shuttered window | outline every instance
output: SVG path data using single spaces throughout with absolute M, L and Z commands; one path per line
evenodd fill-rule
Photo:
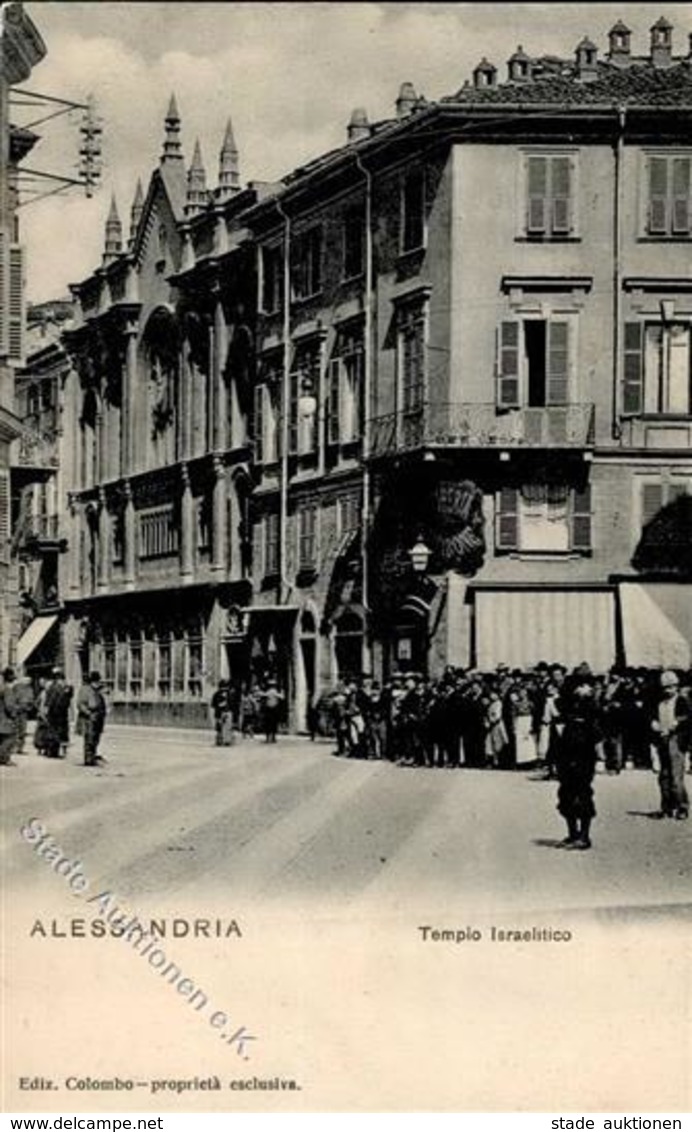
M 423 246 L 425 235 L 425 176 L 424 169 L 411 169 L 403 179 L 401 191 L 401 237 L 400 244 L 402 252 L 415 250 Z
M 362 429 L 363 368 L 364 361 L 362 328 L 339 333 L 335 347 L 335 356 L 330 360 L 328 371 L 327 439 L 331 445 L 352 443 L 360 438 Z
M 502 488 L 498 497 L 498 508 L 496 530 L 496 542 L 499 550 L 511 550 L 518 549 L 519 543 L 519 491 L 514 488 Z
M 683 155 L 677 156 L 650 156 L 648 163 L 648 191 L 647 230 L 650 235 L 659 236 L 689 236 L 691 229 L 692 183 L 692 157 Z
M 571 548 L 576 551 L 589 551 L 592 546 L 592 515 L 591 484 L 585 484 L 583 488 L 573 490 L 571 497 Z
M 497 364 L 497 405 L 502 408 L 508 408 L 517 407 L 520 403 L 520 353 L 519 349 L 520 339 L 520 323 L 516 321 L 502 321 L 498 331 Z
M 528 156 L 527 165 L 527 205 L 526 228 L 528 234 L 538 236 L 553 236 L 568 235 L 572 229 L 573 159 L 562 155 Z
M 514 551 L 552 553 L 576 552 L 589 553 L 592 547 L 592 492 L 589 483 L 579 488 L 570 488 L 564 485 L 533 483 L 520 487 L 504 487 L 499 491 L 496 501 L 496 547 L 499 552 Z
M 298 562 L 299 570 L 310 570 L 315 568 L 317 564 L 317 506 L 313 504 L 302 506 L 298 512 Z
M 9 557 L 10 545 L 11 511 L 10 513 L 11 501 L 10 496 L 9 473 L 6 469 L 0 469 L 0 563 L 8 563 Z
M 24 249 L 18 245 L 12 243 L 9 248 L 8 268 L 7 331 L 7 349 L 9 360 L 18 363 L 23 363 L 25 355 L 25 291 L 24 268 Z
M 279 572 L 279 514 L 274 511 L 265 516 L 264 525 L 264 575 L 273 575 Z
M 8 250 L 6 234 L 0 230 L 0 357 L 7 355 L 8 325 L 8 298 L 7 294 L 8 278 Z
M 658 515 L 661 510 L 674 502 L 681 497 L 692 494 L 692 477 L 686 476 L 668 479 L 664 478 L 642 480 L 639 486 L 639 499 L 640 521 L 641 527 L 645 528 Z
M 547 325 L 546 405 L 566 405 L 569 400 L 569 324 L 565 321 L 551 321 Z
M 640 322 L 626 322 L 624 330 L 624 360 L 623 383 L 623 400 L 622 407 L 624 415 L 637 415 L 642 412 L 643 404 L 643 337 L 644 325 Z

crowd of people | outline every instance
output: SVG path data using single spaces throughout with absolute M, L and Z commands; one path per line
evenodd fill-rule
M 530 670 L 512 669 L 501 663 L 492 674 L 450 667 L 435 681 L 414 673 L 394 674 L 384 685 L 367 676 L 340 682 L 334 690 L 311 703 L 308 720 L 311 739 L 322 733 L 334 736 L 338 757 L 378 759 L 413 767 L 513 769 L 534 766 L 558 782 L 558 809 L 568 825 L 566 845 L 590 848 L 590 825 L 595 814 L 592 785 L 598 761 L 614 776 L 627 767 L 657 771 L 660 789 L 660 817 L 687 818 L 690 807 L 684 780 L 692 744 L 692 672 L 619 667 L 595 676 L 585 662 L 569 672 L 563 664 L 539 663 Z M 25 753 L 28 719 L 35 719 L 33 746 L 48 758 L 66 757 L 74 692 L 58 668 L 35 689 L 31 681 L 6 668 L 0 686 L 0 765 L 13 765 L 12 755 Z M 236 729 L 249 738 L 261 729 L 269 743 L 275 742 L 287 702 L 274 677 L 244 692 L 222 679 L 210 703 L 215 725 L 215 741 L 218 746 L 232 745 Z M 108 710 L 98 671 L 87 676 L 76 697 L 76 732 L 84 736 L 84 765 L 94 767 L 104 761 L 97 752 Z
M 494 674 L 448 668 L 439 680 L 428 680 L 414 673 L 395 675 L 384 686 L 368 678 L 343 682 L 326 700 L 339 756 L 390 760 L 405 766 L 494 768 L 541 767 L 545 777 L 558 779 L 558 809 L 568 825 L 566 844 L 579 848 L 590 848 L 590 827 L 595 813 L 592 784 L 599 759 L 608 774 L 617 775 L 627 766 L 658 771 L 661 801 L 657 816 L 687 819 L 689 804 L 684 778 L 692 742 L 692 674 L 648 669 L 612 669 L 605 675 L 594 675 L 585 662 L 569 672 L 562 664 L 538 664 L 528 672 L 500 664 Z
M 65 758 L 69 744 L 74 688 L 66 682 L 64 672 L 58 667 L 53 669 L 50 678 L 40 678 L 36 686 L 28 676 L 17 676 L 14 669 L 8 667 L 3 670 L 0 686 L 0 766 L 16 766 L 12 755 L 25 755 L 29 720 L 36 720 L 33 732 L 33 745 L 39 754 L 52 759 Z M 84 766 L 99 766 L 105 761 L 97 752 L 105 723 L 107 707 L 99 672 L 92 672 L 85 679 L 77 694 L 75 706 L 76 714 L 75 731 L 84 739 Z

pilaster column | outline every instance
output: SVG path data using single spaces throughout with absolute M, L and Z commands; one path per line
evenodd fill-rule
M 228 446 L 228 393 L 224 375 L 224 370 L 228 353 L 228 344 L 229 336 L 222 303 L 219 293 L 215 295 L 214 318 L 214 349 L 213 358 L 214 412 L 213 445 L 215 451 L 224 451 Z
M 79 596 L 81 589 L 81 527 L 82 521 L 81 510 L 75 493 L 69 493 L 68 498 L 69 524 L 69 535 L 68 550 L 69 560 L 68 585 L 71 596 Z
M 221 572 L 227 569 L 227 482 L 224 463 L 221 459 L 215 458 L 213 463 L 214 471 L 214 481 L 212 505 L 212 570 Z
M 194 506 L 188 466 L 184 463 L 181 467 L 182 485 L 181 508 L 181 575 L 183 583 L 189 583 L 193 579 L 194 567 L 195 535 Z
M 110 517 L 108 511 L 105 493 L 102 489 L 99 493 L 99 519 L 98 526 L 99 534 L 97 586 L 99 591 L 107 590 L 110 579 Z
M 96 449 L 95 456 L 95 478 L 96 484 L 102 483 L 106 477 L 105 415 L 103 401 L 99 396 L 99 407 L 95 418 L 94 437 L 94 441 Z
M 126 329 L 125 374 L 122 421 L 124 461 L 123 473 L 130 476 L 135 470 L 137 413 L 136 409 L 137 343 L 137 329 L 135 323 L 129 322 Z
M 124 485 L 125 502 L 123 520 L 124 554 L 124 578 L 126 587 L 130 589 L 134 588 L 136 577 L 137 551 L 136 540 L 136 516 L 132 491 L 130 482 L 126 481 Z

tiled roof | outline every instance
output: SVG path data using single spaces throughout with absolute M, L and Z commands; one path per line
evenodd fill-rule
M 620 67 L 607 63 L 599 63 L 596 77 L 588 81 L 580 81 L 573 76 L 555 75 L 531 79 L 524 82 L 510 82 L 489 88 L 464 87 L 453 96 L 443 99 L 443 103 L 484 104 L 554 104 L 562 106 L 604 104 L 662 107 L 687 106 L 692 105 L 692 65 L 686 60 L 664 69 L 645 64 Z

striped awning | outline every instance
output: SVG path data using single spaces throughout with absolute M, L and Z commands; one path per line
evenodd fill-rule
M 475 591 L 475 651 L 477 667 L 484 671 L 494 670 L 500 662 L 516 668 L 529 668 L 540 662 L 559 663 L 572 668 L 585 660 L 595 672 L 607 671 L 616 661 L 615 594 L 613 590 L 547 589 L 526 590 L 493 589 Z
M 19 666 L 25 663 L 57 621 L 57 615 L 38 616 L 32 620 L 18 641 L 16 652 L 16 662 Z
M 656 598 L 661 587 L 627 582 L 619 586 L 625 660 L 628 665 L 636 667 L 668 667 L 686 669 L 690 666 L 691 650 L 690 642 L 671 617 L 677 616 L 674 604 L 667 612 Z M 680 605 L 677 618 L 680 625 L 684 625 L 683 608 L 689 609 L 689 604 L 692 600 L 692 587 L 678 586 L 666 588 L 677 598 Z

